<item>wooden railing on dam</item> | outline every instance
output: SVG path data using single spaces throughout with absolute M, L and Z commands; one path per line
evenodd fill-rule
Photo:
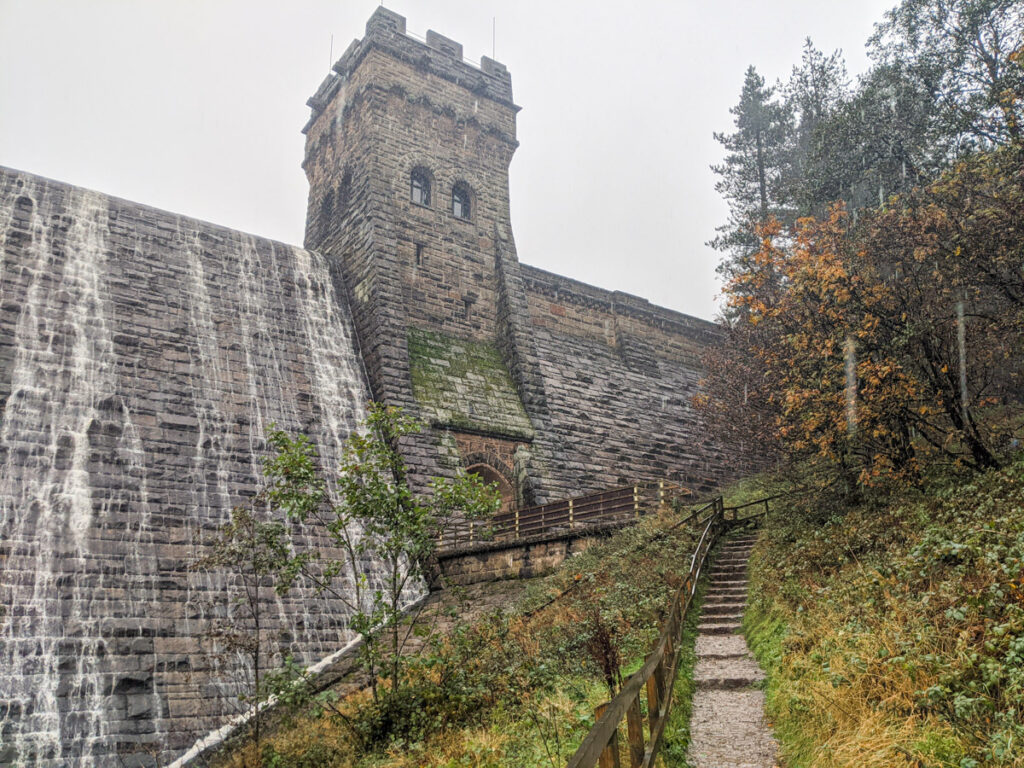
M 675 501 L 687 503 L 692 501 L 690 491 L 678 485 L 662 481 L 631 485 L 504 513 L 484 521 L 458 521 L 447 527 L 439 540 L 439 552 L 450 552 L 489 542 L 513 541 L 538 535 L 563 532 L 568 533 L 595 526 L 637 519 Z

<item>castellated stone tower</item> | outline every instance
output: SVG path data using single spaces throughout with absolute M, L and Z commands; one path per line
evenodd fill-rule
M 700 353 L 718 333 L 711 323 L 655 306 L 636 296 L 604 290 L 518 263 L 509 215 L 509 166 L 516 147 L 516 113 L 508 70 L 485 56 L 478 67 L 463 59 L 462 45 L 430 30 L 423 42 L 407 33 L 404 17 L 379 7 L 368 21 L 364 37 L 352 43 L 311 99 L 304 166 L 310 185 L 305 247 L 323 253 L 332 265 L 339 293 L 349 296 L 373 397 L 403 408 L 431 425 L 430 432 L 403 446 L 415 482 L 464 467 L 500 484 L 507 509 L 646 480 L 665 479 L 699 488 L 715 484 L 717 471 L 716 449 L 704 443 L 690 402 L 698 387 Z
M 513 315 L 525 318 L 525 301 L 510 228 L 508 168 L 517 145 L 511 78 L 504 65 L 485 57 L 479 68 L 463 60 L 462 45 L 429 30 L 424 43 L 406 34 L 404 17 L 380 7 L 367 22 L 365 37 L 352 43 L 309 103 L 314 112 L 306 128 L 305 169 L 310 185 L 305 245 L 329 255 L 351 300 L 374 397 L 420 416 L 435 428 L 429 437 L 405 448 L 416 474 L 446 474 L 459 464 L 500 483 L 508 504 L 534 501 L 539 486 L 529 478 L 527 455 L 544 417 L 543 393 L 517 352 L 528 343 Z

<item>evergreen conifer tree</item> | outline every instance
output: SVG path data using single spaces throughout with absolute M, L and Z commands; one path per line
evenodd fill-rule
M 787 195 L 786 170 L 792 136 L 792 116 L 788 106 L 778 98 L 773 87 L 766 87 L 764 80 L 752 65 L 747 69 L 739 103 L 729 111 L 735 116 L 735 133 L 716 133 L 714 138 L 725 147 L 727 153 L 723 163 L 712 166 L 712 170 L 720 177 L 714 188 L 728 201 L 730 212 L 729 221 L 718 228 L 719 235 L 711 241 L 712 247 L 727 253 L 718 270 L 727 277 L 742 269 L 759 244 L 754 229 L 755 225 L 773 216 L 783 219 L 790 219 L 791 203 Z

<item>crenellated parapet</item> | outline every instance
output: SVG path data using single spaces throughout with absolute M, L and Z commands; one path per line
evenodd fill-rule
M 518 111 L 519 107 L 513 103 L 511 76 L 505 65 L 487 56 L 482 57 L 478 66 L 464 57 L 462 44 L 432 30 L 427 31 L 425 39 L 419 39 L 406 31 L 406 17 L 380 6 L 367 21 L 364 38 L 353 41 L 334 65 L 315 93 L 307 102 L 312 111 L 310 119 L 303 130 L 305 134 L 334 97 L 341 85 L 360 64 L 371 50 L 378 49 L 397 59 L 466 89 L 479 98 L 489 99 Z

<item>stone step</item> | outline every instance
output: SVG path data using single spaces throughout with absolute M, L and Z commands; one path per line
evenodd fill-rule
M 764 674 L 757 663 L 749 654 L 726 658 L 718 658 L 698 657 L 693 674 L 694 680 L 698 687 L 705 688 L 733 688 L 749 686 L 764 679 Z
M 698 690 L 734 690 L 748 688 L 758 681 L 743 677 L 734 678 L 730 677 L 724 677 L 711 679 L 695 681 L 695 685 Z
M 745 561 L 726 562 L 720 561 L 715 561 L 712 566 L 712 572 L 718 571 L 735 572 L 742 572 L 746 570 L 749 562 Z
M 743 602 L 717 602 L 712 604 L 704 604 L 702 611 L 703 616 L 717 616 L 734 615 L 739 616 L 743 614 Z
M 710 590 L 706 593 L 705 598 L 708 603 L 723 603 L 737 605 L 745 605 L 747 601 L 747 594 L 745 591 L 729 592 L 725 592 Z
M 748 658 L 749 654 L 713 653 L 708 653 L 700 657 L 701 659 L 715 661 L 727 661 Z M 727 639 L 731 637 L 744 637 L 740 635 L 709 634 L 701 636 L 710 639 Z
M 745 566 L 720 568 L 716 566 L 710 571 L 709 575 L 712 580 L 719 578 L 742 578 L 746 576 L 747 570 Z
M 708 595 L 706 598 L 706 605 L 727 606 L 733 610 L 741 610 L 746 606 L 747 602 L 745 595 L 730 596 L 714 595 Z
M 726 635 L 715 634 L 697 635 L 695 646 L 695 652 L 698 659 L 709 658 L 749 658 L 750 654 L 743 635 L 730 634 Z
M 715 634 L 728 635 L 738 633 L 741 629 L 741 624 L 737 621 L 732 621 L 716 622 L 708 621 L 699 623 L 697 628 L 698 634 Z
M 764 708 L 764 692 L 750 688 L 729 690 L 702 690 L 694 697 L 690 727 L 691 742 L 686 762 L 696 768 L 766 768 L 777 765 L 777 748 L 766 723 Z
M 709 586 L 713 588 L 722 588 L 746 591 L 749 582 L 745 579 L 723 579 L 712 579 Z

